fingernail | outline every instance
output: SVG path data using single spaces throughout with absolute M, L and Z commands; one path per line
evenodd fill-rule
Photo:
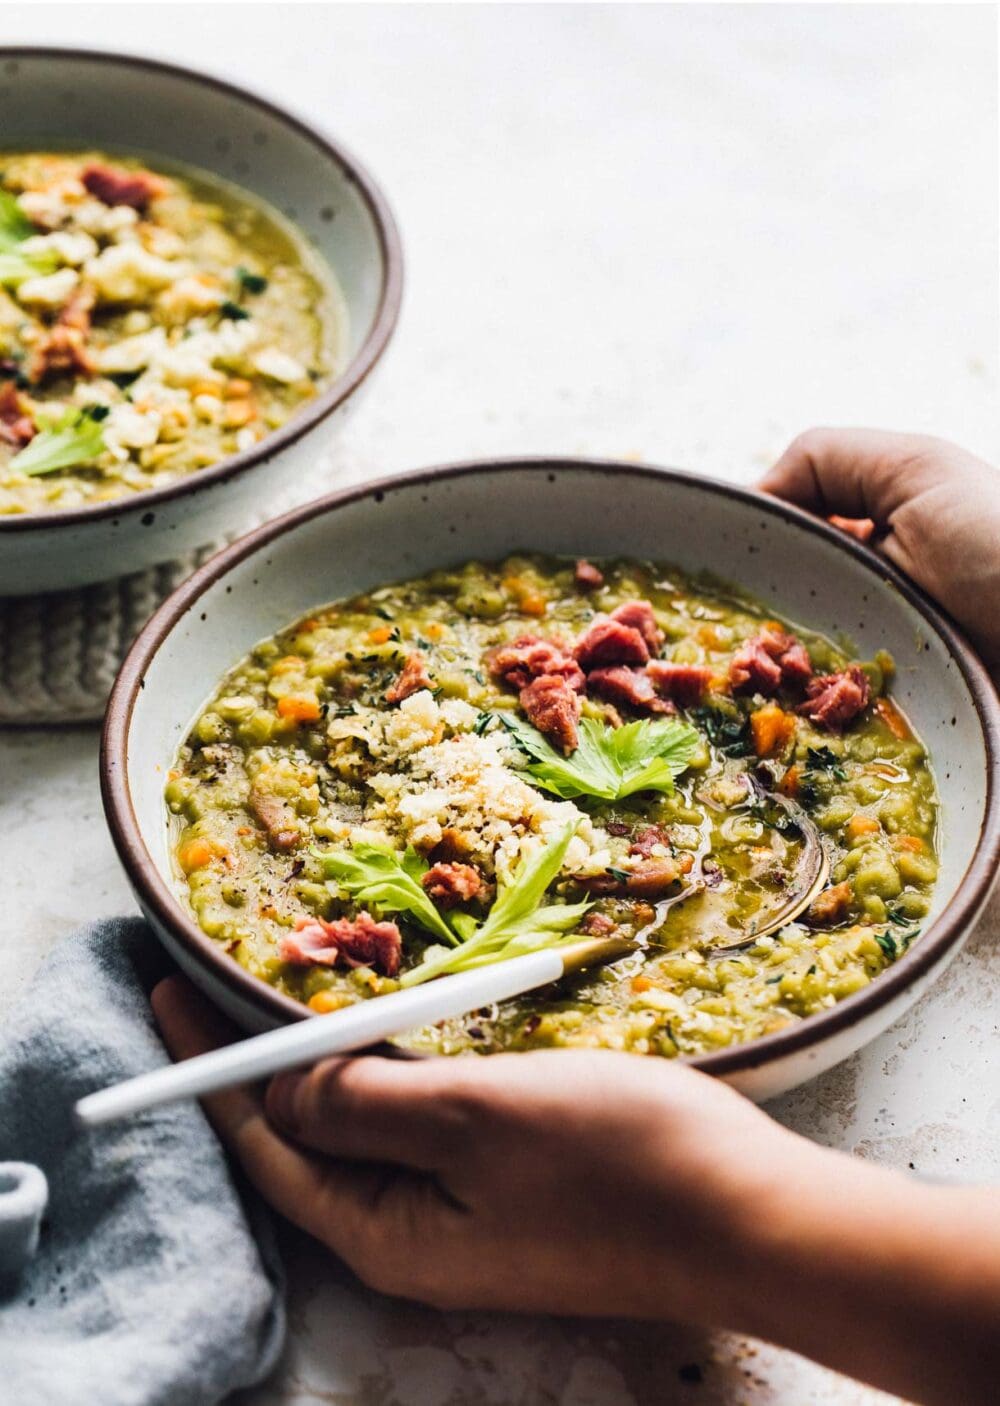
M 301 1072 L 290 1072 L 277 1075 L 270 1083 L 267 1094 L 266 1105 L 268 1115 L 271 1120 L 279 1124 L 287 1131 L 294 1132 L 298 1121 L 298 1095 L 304 1076 Z

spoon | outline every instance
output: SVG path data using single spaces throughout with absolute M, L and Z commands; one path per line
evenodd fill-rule
M 710 950 L 716 954 L 742 949 L 791 922 L 810 905 L 825 886 L 829 877 L 829 859 L 823 847 L 817 827 L 801 806 L 791 799 L 775 792 L 759 790 L 758 795 L 786 811 L 802 836 L 804 845 L 803 861 L 794 887 L 786 899 L 765 922 L 729 942 L 712 943 Z
M 184 1098 L 203 1096 L 311 1063 L 328 1056 L 358 1050 L 413 1029 L 458 1016 L 551 983 L 579 971 L 617 959 L 638 949 L 636 942 L 609 936 L 543 950 L 438 979 L 327 1014 L 306 1019 L 172 1065 L 168 1065 L 83 1097 L 74 1107 L 75 1122 L 82 1128 L 97 1127 L 141 1111 Z
M 457 1017 L 654 946 L 644 940 L 670 906 L 703 890 L 704 882 L 698 878 L 678 894 L 657 905 L 658 918 L 633 938 L 599 937 L 544 950 L 441 978 L 324 1015 L 312 1017 L 142 1075 L 83 1097 L 73 1109 L 79 1127 L 97 1127 L 141 1111 L 189 1097 L 199 1097 L 251 1082 L 336 1054 L 352 1052 L 417 1028 Z M 772 797 L 792 814 L 806 842 L 806 873 L 787 902 L 761 927 L 729 944 L 715 944 L 711 950 L 722 952 L 747 946 L 787 923 L 810 904 L 826 881 L 829 866 L 814 824 L 787 798 Z

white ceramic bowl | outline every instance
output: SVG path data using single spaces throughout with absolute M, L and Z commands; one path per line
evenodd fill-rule
M 261 516 L 261 510 L 304 478 L 335 419 L 372 370 L 389 341 L 397 318 L 402 288 L 402 254 L 394 219 L 377 186 L 357 161 L 319 132 L 267 101 L 229 83 L 182 68 L 129 56 L 88 51 L 0 47 L 0 149 L 60 146 L 135 152 L 185 163 L 219 175 L 259 195 L 291 220 L 336 274 L 346 305 L 349 326 L 347 354 L 342 372 L 321 394 L 253 449 L 150 493 L 61 512 L 0 517 L 0 596 L 64 589 L 130 573 L 245 529 Z
M 325 498 L 267 525 L 215 556 L 167 601 L 136 640 L 110 699 L 102 750 L 102 790 L 113 838 L 143 910 L 180 967 L 241 1025 L 252 1031 L 308 1014 L 303 1007 L 247 974 L 197 927 L 178 899 L 171 873 L 163 789 L 167 770 L 194 717 L 224 673 L 255 644 L 319 605 L 391 581 L 471 558 L 497 558 L 520 548 L 566 555 L 626 555 L 666 560 L 691 570 L 711 569 L 738 582 L 793 619 L 831 634 L 847 632 L 863 657 L 885 646 L 898 662 L 894 693 L 931 751 L 941 796 L 941 869 L 930 918 L 910 951 L 868 987 L 835 1007 L 771 1036 L 693 1060 L 759 1099 L 773 1096 L 832 1066 L 881 1032 L 920 996 L 958 950 L 989 894 L 1000 858 L 1000 705 L 985 670 L 951 625 L 907 580 L 872 552 L 799 511 L 762 496 L 690 475 L 618 463 L 540 460 L 454 466 L 418 473 Z

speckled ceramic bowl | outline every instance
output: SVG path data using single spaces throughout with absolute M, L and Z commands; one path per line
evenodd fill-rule
M 402 256 L 396 227 L 385 200 L 363 167 L 329 139 L 273 104 L 231 84 L 186 69 L 129 56 L 75 50 L 0 48 L 0 148 L 87 147 L 143 153 L 200 167 L 255 192 L 292 220 L 338 277 L 348 316 L 348 349 L 343 371 L 326 389 L 257 446 L 170 485 L 130 498 L 55 513 L 0 517 L 0 596 L 66 589 L 136 571 L 247 528 L 269 504 L 302 480 L 336 419 L 376 365 L 394 330 L 401 296 Z
M 931 751 L 941 795 L 941 872 L 925 931 L 904 957 L 868 987 L 834 1008 L 765 1038 L 694 1059 L 696 1066 L 727 1078 L 756 1098 L 771 1097 L 819 1073 L 875 1037 L 917 1000 L 958 951 L 988 896 L 1000 862 L 1000 705 L 984 668 L 946 619 L 897 572 L 866 548 L 778 501 L 691 475 L 618 463 L 541 460 L 437 468 L 329 497 L 268 524 L 214 557 L 166 602 L 136 641 L 111 696 L 102 749 L 101 784 L 111 832 L 140 904 L 162 941 L 186 972 L 248 1031 L 309 1015 L 303 1007 L 247 974 L 198 928 L 182 905 L 172 877 L 163 786 L 177 748 L 217 681 L 256 643 L 323 603 L 471 558 L 497 558 L 520 548 L 576 556 L 626 555 L 668 560 L 692 571 L 707 568 L 735 580 L 791 618 L 829 633 L 847 632 L 863 657 L 888 647 L 898 664 L 895 694 Z

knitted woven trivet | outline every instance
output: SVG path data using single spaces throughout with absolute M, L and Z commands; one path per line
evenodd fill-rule
M 159 604 L 222 544 L 217 543 L 133 575 L 61 593 L 29 597 L 0 597 L 0 724 L 18 724 L 87 722 L 100 720 L 117 671 L 134 638 Z M 257 508 L 250 522 L 235 526 L 230 538 L 332 489 L 372 477 L 373 468 L 341 443 L 334 458 L 330 445 L 323 447 L 294 483 Z
M 34 597 L 0 598 L 0 723 L 16 724 L 99 721 L 115 676 L 131 642 L 156 608 L 215 548 L 210 546 L 134 575 L 70 591 Z

